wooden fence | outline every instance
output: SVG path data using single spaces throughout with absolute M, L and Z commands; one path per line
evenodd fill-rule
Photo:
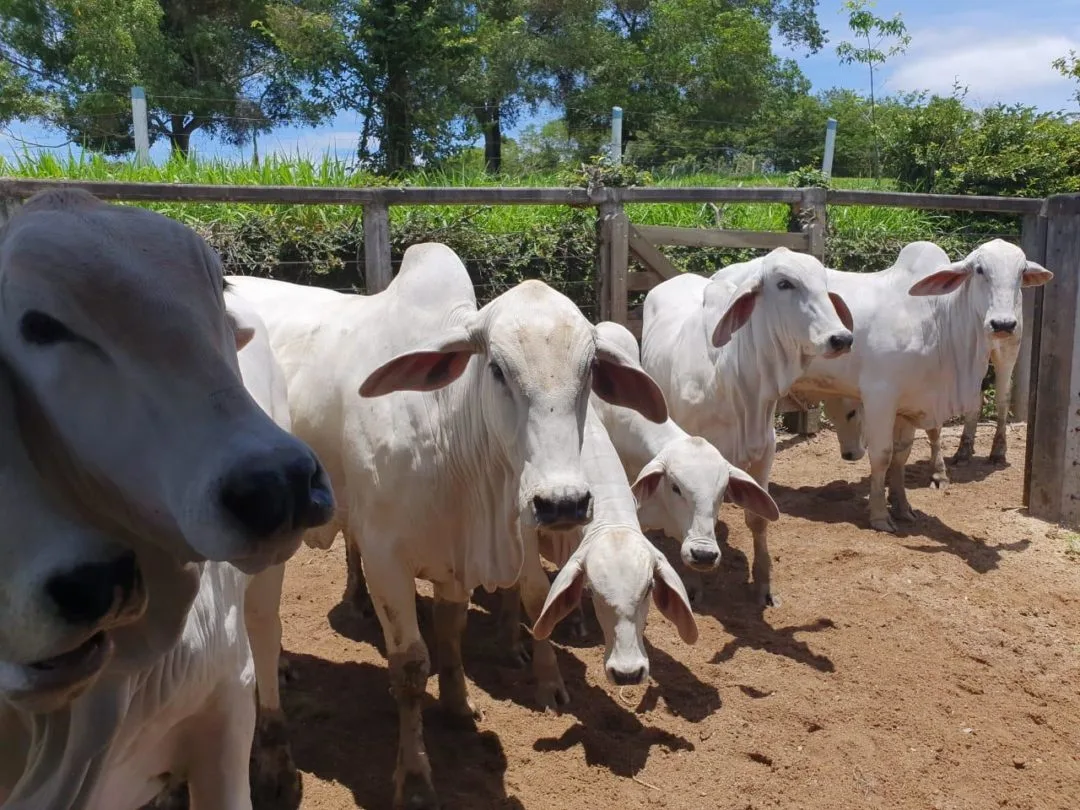
M 1030 199 L 809 188 L 604 188 L 592 190 L 563 188 L 353 188 L 193 185 L 0 178 L 0 221 L 21 200 L 47 187 L 82 187 L 103 199 L 130 202 L 197 202 L 363 206 L 365 274 L 369 293 L 385 289 L 392 277 L 389 207 L 395 205 L 560 205 L 598 209 L 597 275 L 600 318 L 620 322 L 640 334 L 640 312 L 630 312 L 629 294 L 646 290 L 679 272 L 659 248 L 663 245 L 768 249 L 784 246 L 824 259 L 828 206 L 883 206 L 1022 215 L 1021 244 L 1028 256 L 1056 273 L 1047 295 L 1043 287 L 1024 293 L 1024 343 L 1014 382 L 1016 415 L 1028 423 L 1024 500 L 1032 515 L 1080 527 L 1080 225 L 1080 195 L 1060 195 L 1045 199 Z M 790 206 L 788 232 L 675 228 L 633 225 L 624 209 L 629 203 L 778 203 Z M 778 410 L 804 412 L 806 406 L 788 399 Z M 800 419 L 800 432 L 813 432 L 812 414 Z M 642 269 L 631 271 L 631 260 Z

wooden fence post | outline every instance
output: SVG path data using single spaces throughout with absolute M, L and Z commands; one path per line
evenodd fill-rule
M 18 209 L 22 205 L 23 199 L 9 196 L 0 196 L 0 228 L 4 225 Z
M 388 206 L 381 200 L 364 205 L 363 214 L 365 272 L 365 293 L 370 294 L 385 290 L 389 285 L 393 275 L 391 257 L 389 218 Z
M 1029 414 L 1028 508 L 1031 516 L 1080 528 L 1080 352 L 1077 345 L 1080 335 L 1080 194 L 1053 195 L 1045 202 L 1046 224 L 1045 265 L 1056 274 L 1049 294 L 1036 301 L 1035 318 L 1039 329 L 1033 341 L 1037 362 L 1032 374 L 1032 399 L 1034 406 Z
M 817 187 L 802 188 L 802 202 L 790 204 L 789 231 L 802 232 L 807 235 L 808 243 L 807 252 L 823 263 L 825 256 L 825 238 L 827 215 L 827 189 Z M 781 414 L 781 420 L 785 430 L 798 435 L 814 435 L 820 431 L 820 405 L 816 403 L 807 410 L 788 411 Z
M 629 242 L 630 228 L 629 221 L 614 189 L 604 189 L 605 198 L 598 207 L 599 215 L 598 266 L 599 294 L 599 320 L 609 320 L 624 326 L 628 325 Z
M 1035 335 L 1035 302 L 1037 296 L 1041 296 L 1043 287 L 1022 289 L 1022 314 L 1023 328 L 1021 344 L 1012 383 L 1012 409 L 1017 421 L 1028 422 L 1029 407 L 1032 388 L 1033 360 L 1038 355 L 1033 355 L 1032 348 Z M 1045 265 L 1046 237 L 1046 217 L 1038 214 L 1031 214 L 1023 216 L 1020 243 L 1028 259 Z

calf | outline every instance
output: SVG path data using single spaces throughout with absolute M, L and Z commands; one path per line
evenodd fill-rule
M 683 578 L 692 604 L 698 601 L 703 586 L 698 572 L 712 571 L 719 567 L 721 552 L 715 535 L 722 502 L 726 500 L 770 521 L 778 520 L 779 514 L 774 501 L 751 476 L 726 461 L 717 449 L 703 438 L 689 435 L 670 418 L 661 424 L 648 421 L 632 410 L 610 405 L 594 397 L 592 403 L 610 437 L 633 488 L 642 527 L 647 530 L 657 530 L 681 542 L 680 555 L 689 572 Z M 596 330 L 637 361 L 640 355 L 637 341 L 626 328 L 612 322 L 601 322 Z
M 307 293 L 297 285 L 258 279 L 234 279 L 238 293 L 251 301 L 269 327 L 273 349 L 286 375 L 294 431 L 310 443 L 326 464 L 345 509 L 346 537 L 361 553 L 369 591 L 386 640 L 391 688 L 399 707 L 400 728 L 394 803 L 415 808 L 434 807 L 436 799 L 423 740 L 420 712 L 429 668 L 429 655 L 417 625 L 414 577 L 434 582 L 434 622 L 438 647 L 440 703 L 448 715 L 471 724 L 478 714 L 467 694 L 459 644 L 472 589 L 510 587 L 522 576 L 523 599 L 531 618 L 538 619 L 550 589 L 521 568 L 530 559 L 522 534 L 540 529 L 569 530 L 591 520 L 594 498 L 582 472 L 580 455 L 589 391 L 663 421 L 667 415 L 663 396 L 649 377 L 601 338 L 571 301 L 539 281 L 525 281 L 478 310 L 471 281 L 459 258 L 443 245 L 431 244 L 410 247 L 395 278 L 386 291 L 370 296 Z M 542 650 L 533 660 L 542 703 L 555 706 L 567 699 L 555 658 Z
M 775 450 L 775 404 L 804 372 L 811 358 L 836 358 L 848 352 L 853 342 L 851 317 L 843 298 L 826 288 L 826 270 L 815 258 L 779 248 L 760 258 L 723 269 L 709 280 L 689 273 L 669 280 L 650 290 L 644 304 L 641 364 L 663 389 L 675 422 L 688 433 L 706 438 L 731 463 L 749 473 L 766 492 Z M 767 542 L 767 518 L 746 510 L 744 518 L 754 537 L 753 577 L 760 602 L 766 606 L 778 603 L 771 584 L 771 566 Z
M 935 431 L 953 415 L 976 413 L 981 405 L 981 385 L 994 342 L 1012 339 L 1017 329 L 1022 287 L 1043 285 L 1054 275 L 1026 257 L 1018 247 L 996 239 L 977 248 L 962 260 L 951 264 L 938 246 L 923 241 L 906 245 L 894 267 L 876 274 L 829 272 L 829 284 L 848 300 L 856 321 L 856 350 L 836 363 L 814 362 L 794 388 L 800 393 L 862 400 L 864 429 L 871 465 L 870 524 L 879 531 L 896 532 L 894 520 L 911 521 L 915 517 L 907 500 L 903 473 L 916 427 Z M 886 506 L 885 487 L 887 475 L 893 517 Z M 945 471 L 938 451 L 935 466 Z

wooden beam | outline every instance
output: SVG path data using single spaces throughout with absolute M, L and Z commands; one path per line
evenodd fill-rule
M 807 252 L 824 264 L 825 258 L 825 241 L 827 222 L 826 189 L 813 187 L 803 189 L 804 194 L 803 201 L 801 205 L 807 216 L 806 220 L 801 229 L 807 238 Z
M 383 291 L 389 286 L 392 276 L 391 248 L 388 207 L 381 203 L 374 203 L 364 207 L 363 220 L 366 293 L 371 294 Z
M 734 202 L 787 203 L 796 202 L 801 199 L 801 189 L 781 187 L 649 187 L 618 189 L 619 199 L 624 203 L 709 203 Z
M 655 245 L 677 245 L 695 247 L 738 248 L 763 249 L 769 250 L 779 247 L 787 247 L 793 250 L 806 251 L 809 245 L 808 235 L 801 233 L 796 233 L 738 230 L 727 230 L 635 225 L 641 237 Z
M 628 277 L 627 288 L 629 292 L 647 292 L 664 281 L 664 279 L 651 270 L 628 273 Z
M 1033 353 L 1032 349 L 1034 320 L 1035 288 L 1022 289 L 1022 332 L 1020 349 L 1013 377 L 1011 398 L 1012 408 L 1016 419 L 1021 422 L 1028 422 Z M 1046 218 L 1038 215 L 1026 215 L 1023 219 L 1020 242 L 1027 258 L 1041 264 L 1045 264 L 1046 232 Z
M 1035 396 L 1036 406 L 1029 421 L 1032 426 L 1030 444 L 1036 449 L 1031 458 L 1029 496 L 1030 515 L 1050 521 L 1080 527 L 1080 352 L 1077 347 L 1080 336 L 1080 204 L 1080 194 L 1050 196 L 1046 201 L 1046 266 L 1055 273 L 1051 288 L 1042 296 L 1041 321 L 1037 344 L 1039 352 Z
M 952 210 L 1022 214 L 1038 214 L 1042 205 L 1041 199 L 968 195 L 945 195 L 896 192 L 829 189 L 826 196 L 828 205 L 839 205 L 901 207 L 935 210 Z
M 660 276 L 662 280 L 673 278 L 681 273 L 660 250 L 642 235 L 637 226 L 631 225 L 629 233 L 629 246 L 632 253 L 637 260 Z
M 620 204 L 616 209 L 612 216 L 609 246 L 611 257 L 609 268 L 611 301 L 610 320 L 626 327 L 628 318 L 629 235 L 630 223 Z

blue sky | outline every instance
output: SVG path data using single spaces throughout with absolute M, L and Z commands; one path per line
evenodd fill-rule
M 902 13 L 912 39 L 908 52 L 889 61 L 879 75 L 879 86 L 886 93 L 921 90 L 948 94 L 956 81 L 968 87 L 968 101 L 978 105 L 1000 102 L 1020 102 L 1048 110 L 1080 111 L 1075 96 L 1076 84 L 1057 75 L 1049 63 L 1073 49 L 1080 53 L 1080 0 L 878 0 L 876 11 L 881 17 Z M 864 65 L 842 66 L 837 60 L 834 47 L 849 35 L 840 0 L 819 0 L 819 14 L 830 42 L 815 56 L 790 51 L 777 42 L 776 53 L 796 58 L 816 90 L 839 86 L 866 92 L 869 77 Z M 319 156 L 329 150 L 344 157 L 353 155 L 361 127 L 357 115 L 347 112 L 315 129 L 283 128 L 260 138 L 260 151 Z M 61 145 L 65 137 L 37 126 L 15 124 L 0 133 L 0 155 L 7 156 L 23 148 L 18 139 L 44 145 Z M 250 157 L 250 146 L 242 151 L 196 135 L 192 143 L 201 156 Z M 547 109 L 532 119 L 522 121 L 517 128 L 553 117 L 555 112 Z M 151 150 L 155 160 L 166 157 L 168 146 L 161 142 Z

